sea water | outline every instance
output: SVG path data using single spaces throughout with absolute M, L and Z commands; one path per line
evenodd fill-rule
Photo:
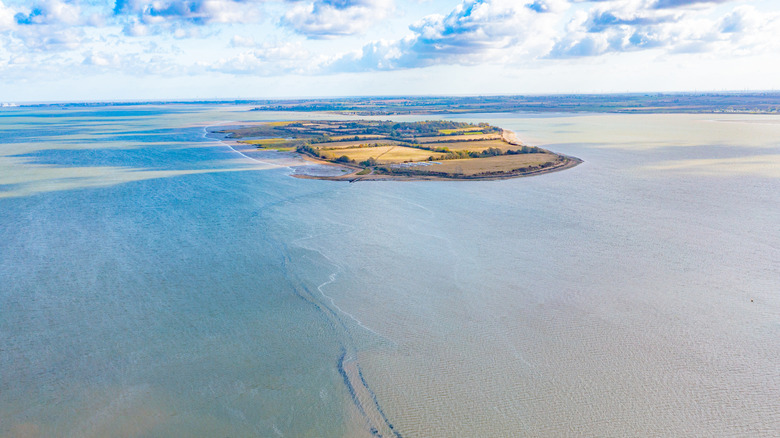
M 515 131 L 524 142 L 584 159 L 576 168 L 541 176 L 496 181 L 336 182 L 292 178 L 307 167 L 285 154 L 240 152 L 207 132 L 228 123 L 334 117 L 322 114 L 259 112 L 228 105 L 135 106 L 14 108 L 0 111 L 0 436 L 436 436 L 777 436 L 780 429 L 780 116 L 762 115 L 470 114 L 451 117 L 459 121 L 486 122 Z

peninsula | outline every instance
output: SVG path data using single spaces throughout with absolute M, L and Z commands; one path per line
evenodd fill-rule
M 455 179 L 495 179 L 528 176 L 557 171 L 576 166 L 581 160 L 536 147 L 522 144 L 512 132 L 484 123 L 475 124 L 442 120 L 406 122 L 356 120 L 345 121 L 331 120 L 310 120 L 261 123 L 216 131 L 243 144 L 263 149 L 296 152 L 308 160 L 344 168 L 343 174 L 336 176 L 317 176 L 295 175 L 299 177 L 347 181 L 392 179 L 399 180 Z

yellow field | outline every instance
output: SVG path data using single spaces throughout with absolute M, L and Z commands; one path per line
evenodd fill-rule
M 417 142 L 424 144 L 434 142 L 458 141 L 469 140 L 467 141 L 485 140 L 500 139 L 500 134 L 478 134 L 474 134 L 452 135 L 443 136 L 421 137 L 416 138 Z
M 360 135 L 350 135 L 334 136 L 330 138 L 335 141 L 352 140 L 356 137 L 361 140 L 372 139 L 382 139 L 386 137 L 382 135 L 366 134 Z
M 356 148 L 347 148 L 332 150 L 321 150 L 321 153 L 326 156 L 326 159 L 336 159 L 344 155 L 357 162 L 368 160 L 370 158 L 374 158 L 378 164 L 388 164 L 401 163 L 409 161 L 426 161 L 431 155 L 435 158 L 439 158 L 447 154 L 400 146 L 377 146 L 379 147 Z
M 324 149 L 337 148 L 351 148 L 364 145 L 367 147 L 373 147 L 374 144 L 387 145 L 395 145 L 399 143 L 397 141 L 376 139 L 377 140 L 359 140 L 343 141 L 320 143 L 315 143 L 310 146 L 316 148 Z
M 438 161 L 436 165 L 414 168 L 419 171 L 442 172 L 455 174 L 460 173 L 467 176 L 487 172 L 510 172 L 517 169 L 542 164 L 556 159 L 556 155 L 547 153 L 532 154 L 507 155 L 475 159 L 466 159 L 446 160 Z
M 482 128 L 478 127 L 474 126 L 476 127 L 463 128 L 453 129 L 442 129 L 438 131 L 441 133 L 447 135 L 449 135 L 457 133 L 461 133 L 472 132 L 477 133 L 477 132 L 481 133 Z
M 433 143 L 427 144 L 424 146 L 432 148 L 446 148 L 453 151 L 469 151 L 480 152 L 489 148 L 498 148 L 505 152 L 510 149 L 515 150 L 519 148 L 518 146 L 511 145 L 499 139 L 495 140 L 485 140 L 470 142 Z

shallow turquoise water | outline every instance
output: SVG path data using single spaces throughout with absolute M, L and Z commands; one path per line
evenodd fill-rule
M 568 171 L 531 178 L 482 182 L 365 182 L 353 184 L 290 178 L 284 159 L 243 155 L 204 135 L 204 127 L 239 120 L 300 119 L 311 115 L 250 112 L 229 106 L 142 106 L 64 110 L 18 109 L 0 112 L 0 434 L 43 436 L 370 436 L 372 428 L 386 436 L 650 435 L 777 435 L 780 430 L 780 232 L 780 118 L 768 116 L 652 115 L 466 115 L 457 117 L 513 129 L 527 142 L 583 158 L 586 163 Z

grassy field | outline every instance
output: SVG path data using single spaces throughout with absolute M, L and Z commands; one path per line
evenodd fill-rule
M 459 159 L 438 161 L 439 164 L 433 166 L 414 168 L 421 172 L 441 172 L 453 174 L 462 174 L 465 176 L 470 176 L 482 173 L 505 172 L 511 172 L 515 170 L 532 166 L 537 166 L 547 162 L 554 161 L 558 156 L 548 153 L 537 153 L 533 154 L 508 155 L 476 159 Z
M 397 141 L 389 140 L 383 140 L 378 139 L 374 140 L 356 140 L 332 142 L 319 143 L 315 143 L 310 146 L 314 148 L 326 149 L 330 149 L 351 148 L 361 146 L 373 147 L 374 144 L 387 145 L 395 145 L 399 143 Z
M 349 159 L 359 163 L 373 157 L 379 164 L 392 164 L 401 163 L 409 161 L 425 161 L 429 157 L 440 158 L 446 154 L 401 146 L 377 146 L 379 147 L 357 148 L 348 148 L 332 150 L 324 150 L 320 152 L 329 160 L 334 160 L 342 156 L 347 156 Z
M 471 135 L 482 134 L 482 128 L 478 127 L 466 127 L 468 128 L 447 129 L 443 129 L 439 130 L 440 133 L 445 135 L 460 134 L 465 134 L 467 133 Z
M 428 143 L 436 142 L 459 141 L 468 141 L 487 140 L 500 139 L 500 134 L 479 134 L 475 133 L 473 134 L 451 135 L 443 136 L 421 137 L 416 138 L 416 141 L 423 144 Z
M 288 141 L 287 139 L 279 138 L 271 138 L 269 139 L 262 139 L 244 140 L 240 140 L 241 143 L 250 144 L 260 146 L 269 146 L 282 144 L 286 144 Z
M 359 140 L 373 139 L 383 139 L 386 137 L 382 135 L 361 134 L 363 135 L 352 135 L 332 136 L 331 139 L 337 141 L 354 140 L 356 136 Z
M 294 147 L 290 145 L 291 141 L 287 139 L 279 138 L 271 138 L 269 139 L 262 139 L 244 140 L 240 140 L 239 143 L 247 144 L 256 146 L 262 149 L 271 149 L 284 151 L 288 151 L 294 149 Z
M 496 148 L 505 152 L 508 150 L 515 150 L 519 148 L 518 146 L 511 145 L 499 139 L 493 140 L 484 140 L 468 142 L 458 142 L 444 143 L 426 144 L 425 147 L 438 148 L 446 148 L 452 151 L 469 151 L 480 152 L 490 148 Z

